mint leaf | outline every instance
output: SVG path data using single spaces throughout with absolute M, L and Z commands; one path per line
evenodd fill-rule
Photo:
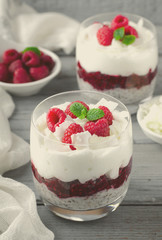
M 123 44 L 128 45 L 132 44 L 135 40 L 137 38 L 133 35 L 125 35 L 122 41 Z
M 90 109 L 87 113 L 87 119 L 90 121 L 94 121 L 99 119 L 103 117 L 104 115 L 104 111 L 102 109 L 96 108 L 92 108 L 94 109 Z
M 120 40 L 123 39 L 124 35 L 124 31 L 125 33 L 124 28 L 125 27 L 121 27 L 121 28 L 116 29 L 113 34 L 113 36 L 116 40 Z
M 85 118 L 87 113 L 87 108 L 83 105 L 80 103 L 76 102 L 72 104 L 71 103 L 70 110 L 76 117 L 77 117 L 81 119 Z
M 79 116 L 79 119 L 84 119 L 86 116 L 87 115 L 87 109 L 86 108 L 85 109 L 82 109 L 82 111 L 81 111 L 81 115 Z M 85 109 L 86 109 L 86 110 Z
M 28 47 L 26 48 L 21 52 L 24 53 L 28 51 L 32 51 L 36 53 L 36 54 L 40 56 L 41 54 L 40 50 L 36 47 Z

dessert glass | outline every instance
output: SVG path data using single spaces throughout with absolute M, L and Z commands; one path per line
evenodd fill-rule
M 125 196 L 128 189 L 132 164 L 132 127 L 130 115 L 126 107 L 118 100 L 106 94 L 100 93 L 93 91 L 83 91 L 79 90 L 77 91 L 65 92 L 51 96 L 40 103 L 35 109 L 32 116 L 31 125 L 31 134 L 30 138 L 31 154 L 31 160 L 33 175 L 35 186 L 44 204 L 55 214 L 64 218 L 77 221 L 87 221 L 100 218 L 115 210 L 122 201 Z M 97 142 L 93 141 L 90 146 L 80 144 L 76 150 L 69 150 L 69 144 L 56 141 L 51 135 L 48 136 L 43 134 L 45 128 L 44 124 L 37 125 L 38 121 L 51 107 L 70 102 L 78 100 L 83 101 L 87 104 L 95 104 L 103 98 L 111 103 L 113 109 L 112 113 L 118 127 L 114 130 L 118 132 L 116 140 L 113 140 L 113 136 L 109 137 L 99 137 Z M 123 116 L 123 120 L 120 122 L 119 116 Z
M 140 16 L 125 13 L 121 14 L 125 16 L 129 19 L 129 25 L 135 28 L 138 33 L 138 37 L 133 44 L 127 45 L 123 44 L 121 41 L 113 39 L 110 46 L 104 46 L 100 44 L 97 39 L 97 31 L 105 24 L 110 26 L 110 23 L 118 13 L 105 13 L 91 17 L 82 22 L 79 33 L 77 38 L 76 51 L 77 79 L 80 90 L 96 90 L 96 91 L 108 94 L 118 99 L 126 105 L 131 113 L 134 113 L 137 109 L 138 103 L 148 100 L 152 97 L 155 86 L 158 61 L 158 52 L 156 30 L 154 25 L 148 20 Z

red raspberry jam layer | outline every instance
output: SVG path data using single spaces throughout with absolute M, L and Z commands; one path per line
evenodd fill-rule
M 115 179 L 110 179 L 105 175 L 103 175 L 95 180 L 90 180 L 86 182 L 83 184 L 76 180 L 69 182 L 64 182 L 54 177 L 49 179 L 44 179 L 46 178 L 41 177 L 34 165 L 32 162 L 32 170 L 35 177 L 39 183 L 44 183 L 50 191 L 56 194 L 59 198 L 80 197 L 90 196 L 94 194 L 103 190 L 115 189 L 120 187 L 128 178 L 129 175 L 131 171 L 132 163 L 132 158 L 131 158 L 128 165 L 126 167 L 122 168 L 119 169 L 119 177 Z
M 95 89 L 100 90 L 108 90 L 116 88 L 120 88 L 125 89 L 135 88 L 139 89 L 144 86 L 150 84 L 156 75 L 157 73 L 157 68 L 153 71 L 150 69 L 148 73 L 145 75 L 141 76 L 134 74 L 129 75 L 131 76 L 126 76 L 126 77 L 118 75 L 111 75 L 103 74 L 100 72 L 99 71 L 95 72 L 86 72 L 86 71 L 81 65 L 79 61 L 77 64 L 78 65 L 78 69 L 77 72 L 80 78 L 81 78 L 86 82 L 87 82 L 92 85 Z

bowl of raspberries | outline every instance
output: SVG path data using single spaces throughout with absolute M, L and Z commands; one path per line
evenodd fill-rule
M 0 86 L 9 92 L 15 95 L 20 96 L 28 96 L 33 95 L 37 93 L 50 81 L 60 72 L 61 67 L 61 63 L 58 57 L 55 53 L 40 47 L 39 48 L 35 47 L 27 47 L 21 51 L 19 51 L 13 48 L 8 49 L 3 52 L 0 63 Z

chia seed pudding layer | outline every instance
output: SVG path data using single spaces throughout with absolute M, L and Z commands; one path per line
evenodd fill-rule
M 151 96 L 152 96 L 155 87 L 156 81 L 156 77 L 153 78 L 150 84 L 142 86 L 143 87 L 137 88 L 136 87 L 130 88 L 122 88 L 118 87 L 113 89 L 106 90 L 108 89 L 99 90 L 95 89 L 90 83 L 85 81 L 81 78 L 78 76 L 77 75 L 78 84 L 80 89 L 83 90 L 91 90 L 95 91 L 96 90 L 105 94 L 111 95 L 112 96 L 116 98 L 125 104 L 132 104 L 137 102 L 137 103 Z
M 98 208 L 108 205 L 113 202 L 125 195 L 129 184 L 129 176 L 131 171 L 132 163 L 132 157 L 129 163 L 126 167 L 120 169 L 118 178 L 114 179 L 109 179 L 105 174 L 99 178 L 94 180 L 90 180 L 82 184 L 77 180 L 70 182 L 63 182 L 58 179 L 54 178 L 46 179 L 42 178 L 32 163 L 33 176 L 36 188 L 41 197 L 46 200 L 46 201 L 59 207 L 71 209 L 76 210 L 82 210 Z
M 88 72 L 81 66 L 80 62 L 78 62 L 77 67 L 77 77 L 79 88 L 82 90 L 93 90 L 100 91 L 100 92 L 108 94 L 118 99 L 124 103 L 125 104 L 130 104 L 138 102 L 147 98 L 153 94 L 154 89 L 156 82 L 157 67 L 154 71 L 149 70 L 147 74 L 143 76 L 138 76 L 140 75 L 133 74 L 129 76 L 111 75 L 103 74 L 100 72 Z
M 119 188 L 114 189 L 104 190 L 97 193 L 91 196 L 85 197 L 78 197 L 64 198 L 60 199 L 56 194 L 50 191 L 44 183 L 39 183 L 35 177 L 33 177 L 34 179 L 35 186 L 38 192 L 42 199 L 43 201 L 43 199 L 50 204 L 63 208 L 74 210 L 87 210 L 94 209 L 106 206 L 111 204 L 117 200 L 122 196 L 123 198 L 126 193 L 129 185 L 130 176 Z

